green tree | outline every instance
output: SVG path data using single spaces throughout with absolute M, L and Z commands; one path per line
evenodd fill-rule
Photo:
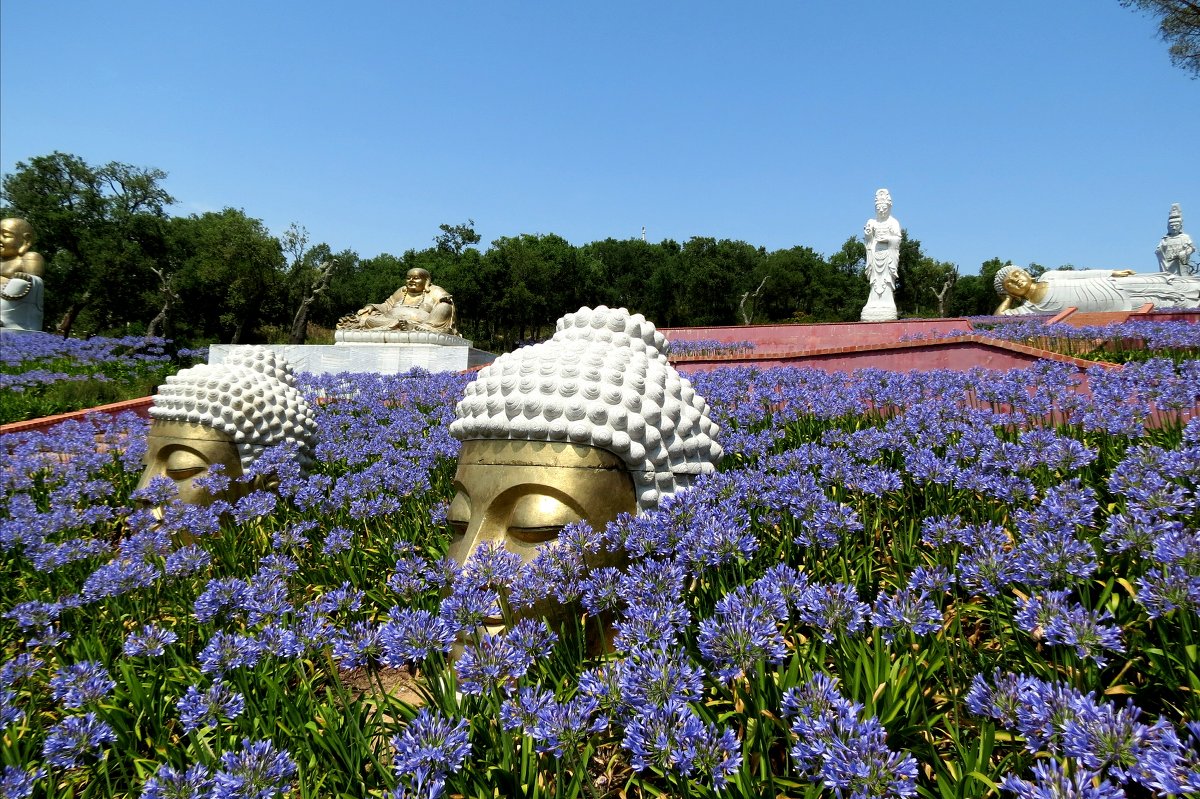
M 585 274 L 578 250 L 559 236 L 552 234 L 522 234 L 515 237 L 503 237 L 494 241 L 482 260 L 481 267 L 487 283 L 498 294 L 488 305 L 495 318 L 494 334 L 500 337 L 505 348 L 520 341 L 540 338 L 551 330 L 556 319 L 564 313 L 575 310 L 587 301 Z
M 247 216 L 243 210 L 227 208 L 219 212 L 210 212 L 172 220 L 181 274 L 177 285 L 185 308 L 190 309 L 186 320 L 196 335 L 236 344 L 251 336 L 256 326 L 264 317 L 263 308 L 286 309 L 285 258 L 279 241 L 271 235 L 261 221 Z M 282 325 L 290 322 L 290 318 L 277 316 L 271 320 Z
M 753 316 L 754 322 L 774 322 L 812 316 L 814 305 L 823 303 L 822 299 L 828 287 L 825 279 L 831 270 L 819 254 L 807 247 L 794 247 L 769 253 L 760 259 L 749 280 L 754 286 L 748 290 L 751 294 L 761 284 L 762 292 L 754 301 Z
M 870 291 L 869 282 L 865 277 L 866 247 L 862 240 L 855 236 L 850 236 L 843 244 L 839 251 L 831 255 L 828 260 L 831 269 L 830 280 L 831 289 L 828 304 L 824 309 L 814 309 L 813 318 L 817 321 L 857 321 Z
M 434 238 L 437 248 L 442 251 L 450 253 L 457 257 L 462 255 L 466 248 L 476 244 L 480 241 L 481 237 L 474 229 L 474 219 L 469 219 L 464 223 L 456 225 L 442 224 L 438 228 L 443 232 Z
M 927 318 L 944 315 L 950 293 L 954 288 L 957 278 L 957 265 L 949 262 L 942 262 L 922 253 L 919 240 L 908 238 L 907 231 L 903 231 L 900 253 L 899 276 L 896 298 L 898 310 L 903 315 Z
M 1190 73 L 1193 79 L 1200 76 L 1200 3 L 1193 0 L 1120 0 L 1123 6 L 1137 9 L 1159 19 L 1159 34 L 1162 40 L 1168 43 L 1171 60 L 1174 65 Z
M 681 291 L 677 294 L 676 315 L 691 325 L 733 325 L 739 322 L 737 315 L 739 301 L 743 293 L 754 290 L 758 284 L 752 276 L 766 252 L 745 242 L 705 237 L 693 237 L 682 248 L 680 260 Z
M 145 325 L 158 307 L 161 281 L 154 269 L 167 276 L 172 265 L 167 253 L 166 208 L 175 201 L 160 184 L 168 176 L 161 170 L 114 162 L 94 167 L 75 155 L 58 152 L 17 163 L 13 172 L 4 178 L 0 193 L 5 215 L 25 218 L 35 229 L 38 250 L 47 260 L 47 318 L 63 314 L 59 329 L 67 336 L 79 317 L 95 331 L 109 332 L 131 324 Z

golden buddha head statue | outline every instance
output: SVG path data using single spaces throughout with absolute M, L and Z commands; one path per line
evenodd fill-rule
M 423 294 L 431 283 L 431 275 L 429 271 L 423 268 L 415 267 L 407 271 L 405 283 L 406 293 L 410 295 L 416 295 Z
M 994 287 L 997 293 L 1002 296 L 1006 295 L 1018 298 L 1026 297 L 1036 281 L 1025 269 L 1010 263 L 1000 268 L 996 273 L 994 279 Z
M 698 476 L 713 471 L 722 454 L 707 404 L 667 361 L 667 341 L 644 316 L 602 306 L 564 315 L 552 339 L 503 355 L 481 371 L 457 406 L 450 433 L 463 443 L 454 484 L 457 491 L 447 514 L 454 531 L 449 554 L 462 564 L 483 544 L 499 545 L 528 562 L 570 522 L 585 521 L 597 531 L 622 512 L 644 513 L 655 509 L 662 498 L 687 489 Z M 600 553 L 588 562 L 592 566 L 618 562 L 618 553 Z
M 310 408 L 297 389 L 293 373 L 285 359 L 262 347 L 237 348 L 223 364 L 200 364 L 168 377 L 153 398 L 144 470 L 137 488 L 146 487 L 155 477 L 166 477 L 174 482 L 181 502 L 206 505 L 218 498 L 231 501 L 266 483 L 259 477 L 253 485 L 238 481 L 266 448 L 286 442 L 295 442 L 301 467 L 310 465 L 316 426 Z M 202 482 L 219 463 L 225 477 L 230 478 L 227 489 L 214 494 Z
M 31 248 L 33 243 L 33 230 L 31 225 L 23 219 L 17 218 L 7 218 L 0 221 L 0 257 L 7 259 L 21 256 Z

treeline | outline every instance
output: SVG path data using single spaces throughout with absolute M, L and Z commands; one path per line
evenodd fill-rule
M 166 211 L 175 201 L 163 188 L 164 171 L 116 163 L 95 167 L 74 156 L 58 152 L 21 162 L 3 181 L 3 215 L 26 218 L 36 230 L 36 248 L 47 260 L 46 328 L 69 334 L 153 333 L 191 344 L 304 341 L 312 327 L 331 329 L 339 317 L 392 294 L 412 267 L 423 267 L 455 297 L 461 332 L 483 347 L 501 351 L 549 334 L 557 317 L 582 305 L 626 306 L 663 326 L 722 325 L 780 322 L 856 321 L 867 294 L 864 245 L 853 235 L 829 258 L 805 246 L 773 251 L 744 242 L 695 236 L 686 242 L 606 239 L 577 246 L 554 234 L 505 236 L 481 250 L 473 222 L 441 225 L 429 248 L 363 258 L 351 250 L 333 252 L 327 244 L 310 242 L 304 227 L 294 224 L 277 238 L 259 221 L 236 209 L 173 217 Z M 897 306 L 903 317 L 989 314 L 997 302 L 991 283 L 999 258 L 984 264 L 982 274 L 959 276 L 956 265 L 929 258 L 906 230 L 901 250 Z

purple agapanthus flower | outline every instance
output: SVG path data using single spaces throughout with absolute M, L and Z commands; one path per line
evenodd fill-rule
M 457 771 L 465 761 L 471 750 L 470 735 L 470 722 L 466 719 L 447 719 L 423 707 L 408 724 L 403 733 L 393 737 L 392 743 L 396 751 L 394 762 L 395 772 L 413 789 L 419 792 L 424 790 L 434 797 L 440 794 L 428 790 L 434 785 L 439 785 L 447 774 Z
M 72 768 L 82 763 L 85 758 L 92 757 L 103 759 L 107 753 L 99 751 L 104 744 L 114 742 L 117 737 L 111 725 L 99 718 L 95 712 L 89 712 L 82 716 L 69 716 L 49 728 L 43 747 L 43 757 L 46 763 L 57 768 Z
M 133 631 L 126 637 L 123 647 L 123 653 L 129 657 L 151 656 L 155 657 L 163 655 L 165 651 L 165 647 L 176 642 L 178 637 L 174 632 L 160 628 L 153 624 L 147 624 L 140 630 Z
M 116 687 L 107 670 L 101 663 L 93 661 L 82 661 L 59 668 L 50 682 L 51 695 L 66 708 L 78 708 L 97 702 L 105 697 Z
M 189 686 L 184 696 L 178 700 L 180 718 L 185 732 L 193 732 L 205 727 L 215 727 L 222 720 L 232 720 L 241 715 L 245 708 L 245 701 L 242 694 L 233 691 L 220 679 L 201 692 L 195 685 Z
M 297 766 L 289 753 L 274 746 L 271 741 L 243 739 L 240 751 L 223 753 L 220 760 L 220 767 L 213 776 L 213 797 L 236 797 L 248 799 L 270 799 L 290 789 L 292 780 L 297 772 Z

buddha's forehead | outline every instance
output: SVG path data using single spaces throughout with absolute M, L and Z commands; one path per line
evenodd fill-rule
M 156 420 L 150 425 L 149 436 L 160 441 L 170 440 L 175 441 L 195 441 L 216 442 L 233 444 L 234 440 L 229 434 L 198 423 L 173 420 Z
M 597 447 L 564 442 L 501 440 L 470 440 L 463 442 L 459 458 L 459 465 L 535 466 L 546 467 L 594 469 L 625 469 L 626 465 L 622 459 L 613 453 Z

